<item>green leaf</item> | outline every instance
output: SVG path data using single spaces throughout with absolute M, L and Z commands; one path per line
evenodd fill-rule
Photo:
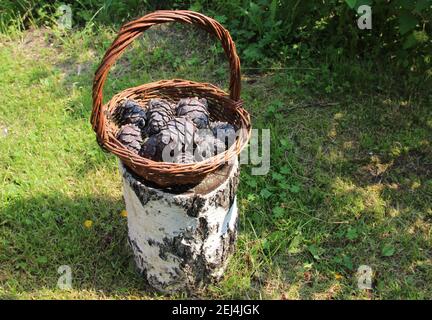
M 286 166 L 281 167 L 280 172 L 282 174 L 286 175 L 291 173 L 291 169 L 290 167 L 285 165 Z
M 289 140 L 284 138 L 285 139 L 281 139 L 280 141 L 282 146 L 288 149 L 289 147 L 290 149 L 293 145 Z
M 275 113 L 276 109 L 276 105 L 272 104 L 274 105 L 271 105 L 267 108 L 266 113 L 271 116 L 272 115 Z
M 358 236 L 358 234 L 357 229 L 353 228 L 352 228 L 348 229 L 348 230 L 346 234 L 346 237 L 350 240 L 355 240 Z
M 367 5 L 371 6 L 373 3 L 373 1 L 371 0 L 357 0 L 355 3 L 355 5 L 353 9 L 357 11 L 359 7 L 363 5 Z
M 202 10 L 202 6 L 200 2 L 198 1 L 197 1 L 189 7 L 189 10 L 196 11 L 196 12 L 200 12 Z
M 267 199 L 273 194 L 267 189 L 262 189 L 260 193 L 260 194 L 263 198 Z
M 278 185 L 279 188 L 285 190 L 289 189 L 290 185 L 288 183 L 284 182 L 279 182 Z
M 268 251 L 270 248 L 270 244 L 271 246 L 270 242 L 266 239 L 263 239 L 262 242 L 262 246 L 263 250 Z
M 291 187 L 290 185 L 289 191 L 293 193 L 298 193 L 300 190 L 300 186 L 298 185 L 292 185 Z
M 308 245 L 308 249 L 311 254 L 315 260 L 320 260 L 320 255 L 321 255 L 323 250 L 315 245 L 313 244 L 309 246 Z
M 256 198 L 255 194 L 248 194 L 247 196 L 247 200 L 250 201 L 254 201 Z
M 416 46 L 417 42 L 417 40 L 412 32 L 405 40 L 403 44 L 403 49 L 408 49 L 413 47 Z
M 399 18 L 399 32 L 403 35 L 412 30 L 415 28 L 418 22 L 418 21 L 415 16 L 408 12 L 403 12 Z
M 383 256 L 388 257 L 393 256 L 394 252 L 395 254 L 395 249 L 391 244 L 388 244 L 384 245 L 381 252 Z
M 429 39 L 429 38 L 428 34 L 424 31 L 413 31 L 412 35 L 418 43 L 426 43 Z
M 356 4 L 357 0 L 345 0 L 345 1 L 351 9 L 355 9 L 354 8 Z
M 38 258 L 36 259 L 39 264 L 46 264 L 48 262 L 48 258 L 45 256 L 38 256 L 40 257 L 36 257 Z
M 254 188 L 258 187 L 257 186 L 257 181 L 254 179 L 248 179 L 247 181 L 246 179 L 246 184 L 251 187 Z
M 344 254 L 342 261 L 342 264 L 347 268 L 350 270 L 354 269 L 353 268 L 353 264 L 351 258 L 349 256 L 345 256 Z
M 227 17 L 224 15 L 217 15 L 213 17 L 215 18 L 214 19 L 221 23 L 222 24 L 223 24 L 227 21 Z
M 186 60 L 186 64 L 190 66 L 197 65 L 198 65 L 199 61 L 200 60 L 196 57 L 192 57 L 192 58 Z
M 15 264 L 15 268 L 18 269 L 27 270 L 28 268 L 27 264 L 24 262 L 17 262 L 19 263 Z
M 279 218 L 283 217 L 283 216 L 285 212 L 285 210 L 284 209 L 280 207 L 277 207 L 273 209 L 272 212 L 275 218 Z
M 285 179 L 285 177 L 281 174 L 277 173 L 273 173 L 272 176 L 273 179 L 277 181 L 284 181 Z
M 300 246 L 301 240 L 302 242 L 302 238 L 301 234 L 297 234 L 292 240 L 289 245 L 288 252 L 289 253 L 293 254 L 297 253 L 301 251 Z

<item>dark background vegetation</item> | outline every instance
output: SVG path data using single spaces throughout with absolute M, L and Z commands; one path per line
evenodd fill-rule
M 320 55 L 325 62 L 336 63 L 341 59 L 357 59 L 376 60 L 398 66 L 405 70 L 424 72 L 431 76 L 431 61 L 432 43 L 431 34 L 432 2 L 428 0 L 328 0 L 312 1 L 290 0 L 222 0 L 213 1 L 205 0 L 188 1 L 170 0 L 138 0 L 122 1 L 86 0 L 70 1 L 2 0 L 0 6 L 1 18 L 0 25 L 3 30 L 11 26 L 25 28 L 32 24 L 53 24 L 53 15 L 61 2 L 72 6 L 74 27 L 79 27 L 91 22 L 117 25 L 150 11 L 161 9 L 191 9 L 214 17 L 226 26 L 231 32 L 238 46 L 244 64 L 262 67 L 276 60 L 285 63 L 289 60 L 313 60 L 315 55 Z M 357 7 L 363 4 L 372 5 L 373 23 L 373 30 L 360 30 L 355 22 L 357 18 Z

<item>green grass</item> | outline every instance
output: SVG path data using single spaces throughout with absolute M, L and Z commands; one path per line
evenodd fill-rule
M 195 294 L 202 298 L 339 299 L 430 299 L 432 295 L 432 123 L 431 94 L 426 90 L 428 83 L 407 74 L 397 74 L 391 68 L 365 62 L 331 64 L 317 58 L 313 64 L 300 63 L 287 69 L 275 68 L 260 74 L 247 73 L 244 77 L 242 97 L 251 113 L 254 128 L 271 128 L 271 170 L 266 176 L 252 176 L 250 166 L 243 166 L 238 196 L 241 215 L 238 247 L 221 282 Z M 116 298 L 180 298 L 160 295 L 150 291 L 137 273 L 126 240 L 126 219 L 119 214 L 124 207 L 116 158 L 99 150 L 90 124 L 92 75 L 105 50 L 115 36 L 115 31 L 105 28 L 77 30 L 63 35 L 55 30 L 35 30 L 0 38 L 0 129 L 7 128 L 8 134 L 0 137 L 0 298 L 68 298 L 91 299 Z M 227 73 L 220 48 L 200 32 L 184 37 L 185 32 L 163 28 L 150 33 L 132 47 L 112 70 L 105 88 L 105 99 L 122 89 L 145 82 L 176 77 L 211 82 L 226 88 Z M 362 264 L 373 268 L 374 290 L 364 291 L 357 289 L 356 270 Z M 73 273 L 73 290 L 65 291 L 57 288 L 58 268 L 62 265 L 70 265 Z M 93 220 L 92 228 L 83 227 L 86 220 Z

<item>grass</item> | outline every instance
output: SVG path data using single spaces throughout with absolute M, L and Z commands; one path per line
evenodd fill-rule
M 289 69 L 273 69 L 260 74 L 247 73 L 244 77 L 242 97 L 251 113 L 254 128 L 271 128 L 271 170 L 266 176 L 251 176 L 251 166 L 243 166 L 238 196 L 241 215 L 238 247 L 221 282 L 195 294 L 200 298 L 306 299 L 430 299 L 432 295 L 432 155 L 431 149 L 432 123 L 431 94 L 426 90 L 428 83 L 406 74 L 399 74 L 388 67 L 369 62 L 357 62 L 332 64 L 318 58 L 308 62 L 292 62 Z M 126 219 L 119 214 L 124 207 L 116 157 L 100 151 L 90 126 L 92 76 L 105 50 L 115 36 L 115 30 L 98 26 L 63 34 L 57 30 L 38 29 L 0 37 L 0 134 L 6 127 L 8 133 L 0 136 L 0 298 L 152 299 L 185 297 L 159 295 L 146 287 L 135 269 L 130 250 L 126 243 Z M 186 34 L 183 29 L 160 28 L 145 35 L 113 68 L 105 88 L 105 99 L 122 89 L 145 82 L 176 77 L 211 82 L 225 88 L 227 75 L 220 48 L 202 33 Z M 356 271 L 360 265 L 369 265 L 373 271 L 373 290 L 358 290 Z M 58 269 L 62 265 L 71 265 L 73 278 L 71 291 L 57 288 Z M 90 229 L 83 226 L 86 219 L 94 222 Z

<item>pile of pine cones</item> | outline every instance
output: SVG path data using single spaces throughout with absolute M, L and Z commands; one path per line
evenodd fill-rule
M 181 98 L 177 104 L 161 99 L 153 99 L 148 102 L 147 108 L 143 108 L 136 102 L 132 100 L 123 100 L 116 108 L 111 118 L 120 128 L 117 134 L 117 139 L 131 151 L 151 160 L 178 163 L 190 163 L 202 161 L 226 150 L 235 142 L 236 136 L 235 128 L 230 123 L 215 121 L 210 121 L 207 100 L 203 98 Z

